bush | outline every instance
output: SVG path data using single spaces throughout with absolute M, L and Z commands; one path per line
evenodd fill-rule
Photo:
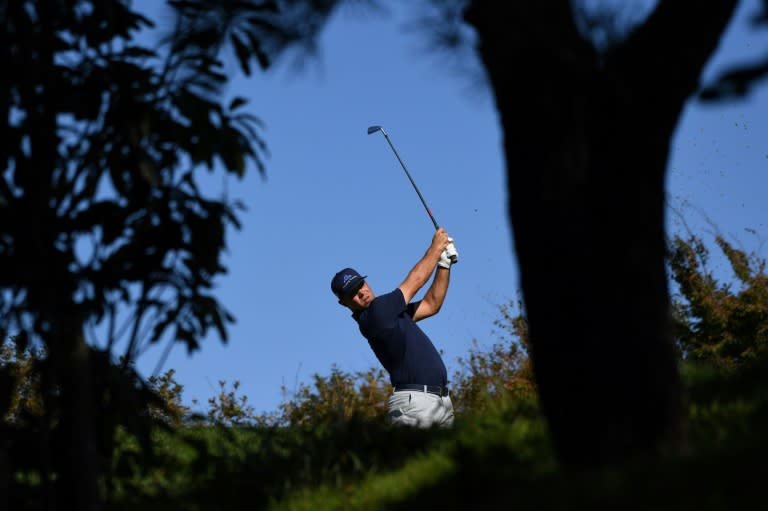
M 686 240 L 676 237 L 671 241 L 669 263 L 673 278 L 680 292 L 674 297 L 675 334 L 682 358 L 689 361 L 714 365 L 723 369 L 735 370 L 760 360 L 768 351 L 768 278 L 765 260 L 735 248 L 721 237 L 716 238 L 716 243 L 726 257 L 735 278 L 726 284 L 719 283 L 707 266 L 709 252 L 699 238 L 692 236 Z

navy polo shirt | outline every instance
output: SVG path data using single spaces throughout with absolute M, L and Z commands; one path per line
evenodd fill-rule
M 414 304 L 406 304 L 402 291 L 398 288 L 392 292 L 376 297 L 365 310 L 354 312 L 352 316 L 357 322 L 361 333 L 367 339 L 377 358 L 389 374 L 392 385 L 404 384 L 447 385 L 447 371 L 440 355 L 430 340 L 413 319 L 415 308 Z

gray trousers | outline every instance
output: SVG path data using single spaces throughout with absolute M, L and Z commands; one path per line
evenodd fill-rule
M 452 402 L 449 395 L 444 397 L 422 391 L 408 390 L 393 392 L 388 401 L 388 418 L 393 425 L 402 425 L 426 428 L 434 426 L 445 427 L 452 427 L 454 420 L 454 414 Z

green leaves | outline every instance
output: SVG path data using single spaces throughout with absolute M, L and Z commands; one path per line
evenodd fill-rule
M 173 47 L 189 56 L 193 55 L 214 57 L 227 43 L 231 46 L 241 70 L 249 77 L 251 73 L 251 60 L 254 59 L 263 71 L 270 65 L 269 52 L 264 49 L 264 45 L 271 45 L 276 52 L 286 39 L 282 34 L 285 29 L 279 25 L 278 7 L 276 2 L 268 1 L 257 2 L 245 1 L 221 2 L 210 0 L 176 0 L 168 3 L 176 11 L 180 25 L 171 37 Z
M 354 373 L 343 372 L 338 366 L 333 366 L 328 376 L 313 374 L 312 385 L 300 384 L 291 396 L 287 396 L 287 389 L 283 386 L 284 402 L 279 405 L 279 416 L 275 421 L 280 424 L 293 426 L 332 425 L 355 419 L 377 419 L 383 422 L 386 411 L 386 401 L 391 392 L 391 384 L 386 380 L 384 370 L 372 368 Z
M 694 361 L 710 363 L 722 368 L 735 369 L 748 366 L 768 353 L 768 276 L 765 272 L 765 260 L 735 248 L 720 236 L 714 241 L 724 254 L 737 281 L 720 283 L 707 267 L 709 252 L 700 239 L 692 236 L 687 241 L 675 236 L 670 245 L 669 266 L 680 293 L 675 303 L 675 327 L 677 340 L 684 356 Z
M 148 446 L 154 396 L 133 370 L 135 359 L 151 345 L 166 341 L 195 352 L 211 331 L 225 343 L 234 318 L 212 292 L 217 279 L 227 271 L 221 260 L 230 229 L 239 229 L 239 205 L 201 181 L 201 172 L 240 177 L 253 167 L 263 174 L 266 145 L 260 134 L 262 123 L 247 107 L 247 97 L 224 100 L 222 92 L 233 75 L 222 65 L 222 55 L 232 51 L 240 68 L 248 75 L 254 63 L 264 70 L 279 53 L 302 37 L 317 34 L 320 24 L 292 27 L 275 1 L 178 0 L 169 2 L 178 17 L 174 33 L 155 48 L 135 35 L 153 23 L 122 0 L 43 1 L 23 0 L 4 3 L 0 16 L 3 27 L 0 49 L 8 74 L 0 85 L 0 155 L 4 171 L 0 178 L 0 332 L 15 335 L 19 343 L 44 347 L 48 357 L 28 366 L 40 388 L 40 419 L 34 429 L 3 437 L 20 443 L 15 452 L 38 453 L 42 457 L 13 455 L 10 467 L 23 461 L 34 473 L 32 487 L 3 486 L 16 496 L 60 484 L 62 505 L 97 501 L 96 489 L 105 483 L 98 472 L 112 460 L 115 434 L 127 432 Z M 0 363 L 0 414 L 13 407 L 10 372 Z M 292 12 L 297 5 L 325 20 L 331 3 L 280 2 Z M 139 455 L 132 451 L 123 461 L 143 465 Z M 83 477 L 84 484 L 69 484 L 76 477 Z

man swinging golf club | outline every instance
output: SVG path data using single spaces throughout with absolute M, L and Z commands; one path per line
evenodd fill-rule
M 416 323 L 437 313 L 443 304 L 449 284 L 451 265 L 458 261 L 458 254 L 452 240 L 443 228 L 437 228 L 427 251 L 409 272 L 402 283 L 390 293 L 376 296 L 361 274 L 349 267 L 337 272 L 331 282 L 331 288 L 341 304 L 350 309 L 361 333 L 368 341 L 377 358 L 390 375 L 393 392 L 388 401 L 388 417 L 393 424 L 421 427 L 450 427 L 454 420 L 453 406 L 447 390 L 447 371 L 440 355 L 428 337 Z M 417 293 L 429 280 L 434 271 L 434 279 L 421 300 L 411 302 Z

